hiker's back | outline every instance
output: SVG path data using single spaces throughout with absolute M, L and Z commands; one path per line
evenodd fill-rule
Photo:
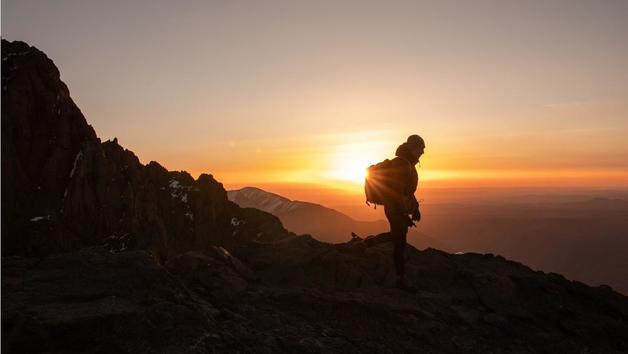
M 412 172 L 413 168 L 408 161 L 398 156 L 392 159 L 386 159 L 376 164 L 370 166 L 365 181 L 365 191 L 367 203 L 396 206 L 403 205 L 404 196 L 408 194 L 412 177 Z

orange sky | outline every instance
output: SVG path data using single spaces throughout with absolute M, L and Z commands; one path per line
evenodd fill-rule
M 319 184 L 359 195 L 363 168 L 393 154 L 398 144 L 411 134 L 421 134 L 428 145 L 419 170 L 423 187 L 545 186 L 627 187 L 628 177 L 628 3 L 612 1 L 501 2 L 389 1 L 303 2 L 297 1 L 191 2 L 115 1 L 99 2 L 7 0 L 2 3 L 2 36 L 10 40 L 24 40 L 46 52 L 59 68 L 73 98 L 103 140 L 117 137 L 122 145 L 136 153 L 144 164 L 155 159 L 171 170 L 187 170 L 194 176 L 206 171 L 228 186 L 275 184 L 296 185 Z

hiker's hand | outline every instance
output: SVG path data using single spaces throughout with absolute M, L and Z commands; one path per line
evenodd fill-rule
M 421 218 L 421 214 L 419 210 L 417 208 L 412 214 L 412 220 L 415 221 L 419 222 Z

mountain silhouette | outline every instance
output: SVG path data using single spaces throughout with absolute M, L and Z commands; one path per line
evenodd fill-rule
M 6 353 L 96 353 L 317 352 L 487 352 L 624 352 L 628 350 L 628 299 L 607 286 L 591 287 L 555 274 L 547 274 L 491 254 L 454 255 L 432 249 L 421 251 L 409 246 L 407 268 L 409 279 L 420 291 L 413 295 L 391 287 L 394 277 L 390 244 L 384 243 L 367 249 L 359 236 L 345 243 L 332 244 L 286 230 L 276 216 L 256 208 L 242 208 L 229 200 L 223 186 L 211 174 L 201 174 L 196 180 L 184 171 L 170 171 L 153 161 L 144 165 L 115 139 L 101 142 L 72 99 L 54 64 L 44 53 L 22 42 L 2 40 L 2 346 Z
M 154 252 L 161 261 L 186 250 L 198 250 L 210 244 L 234 245 L 241 239 L 254 238 L 264 241 L 289 235 L 274 216 L 255 210 L 243 210 L 229 201 L 222 185 L 209 174 L 201 174 L 196 180 L 184 171 L 169 171 L 153 160 L 144 166 L 134 153 L 120 146 L 116 138 L 102 143 L 70 97 L 67 87 L 60 79 L 58 70 L 45 54 L 24 43 L 3 41 L 2 83 L 3 87 L 2 126 L 2 152 L 3 186 L 2 201 L 3 255 L 12 254 L 43 255 L 53 252 L 76 249 L 82 246 L 104 243 L 127 249 L 146 249 Z M 247 217 L 251 218 L 249 225 L 256 221 L 256 226 L 236 232 L 232 221 Z M 263 229 L 274 233 L 257 235 Z

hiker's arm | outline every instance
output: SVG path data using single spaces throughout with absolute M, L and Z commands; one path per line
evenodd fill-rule
M 410 190 L 410 186 L 412 178 L 412 167 L 406 162 L 400 159 L 396 160 L 393 160 L 394 174 L 392 183 L 393 187 L 393 199 L 395 204 L 402 210 L 409 213 L 409 207 L 412 207 L 411 203 L 416 200 L 413 194 Z
M 418 207 L 418 203 L 414 195 L 414 191 L 411 184 L 412 179 L 413 167 L 406 164 L 405 163 L 403 171 L 403 178 L 401 179 L 403 183 L 402 196 L 402 200 L 405 214 L 414 214 L 414 212 Z
M 412 214 L 412 220 L 417 222 L 420 221 L 421 217 L 421 214 L 419 208 L 419 204 L 414 195 L 413 193 L 412 197 L 414 204 Z

